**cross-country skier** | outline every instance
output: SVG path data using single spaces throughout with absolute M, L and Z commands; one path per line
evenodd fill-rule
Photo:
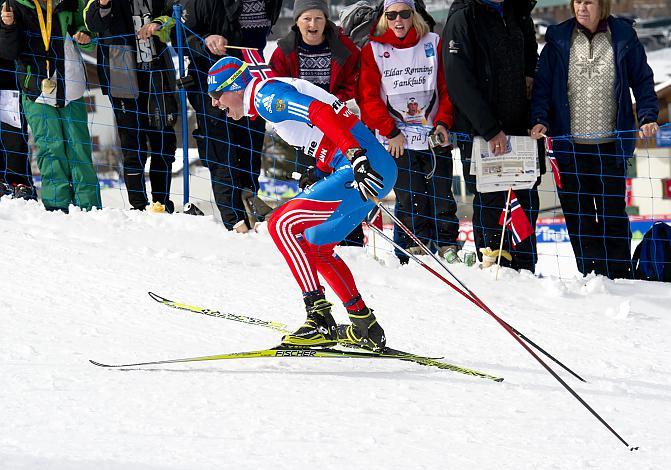
M 245 116 L 251 117 L 260 116 L 272 124 L 278 135 L 291 145 L 316 158 L 316 177 L 325 176 L 276 210 L 268 221 L 269 233 L 288 264 L 303 294 L 307 315 L 305 323 L 293 333 L 283 337 L 282 344 L 298 346 L 332 346 L 338 338 L 372 350 L 382 349 L 385 345 L 385 336 L 371 309 L 366 306 L 344 261 L 333 252 L 334 247 L 362 221 L 375 205 L 374 198 L 382 198 L 393 189 L 397 173 L 395 162 L 374 136 L 345 105 L 334 96 L 305 80 L 286 78 L 261 79 L 253 77 L 245 63 L 234 57 L 224 57 L 215 63 L 209 71 L 208 86 L 213 105 L 227 112 L 229 118 L 238 120 Z M 330 313 L 332 304 L 325 299 L 324 288 L 319 281 L 317 273 L 321 275 L 338 296 L 347 310 L 352 324 L 338 326 Z

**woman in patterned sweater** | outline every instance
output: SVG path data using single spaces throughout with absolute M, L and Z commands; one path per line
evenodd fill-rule
M 296 0 L 294 7 L 294 18 L 296 23 L 292 28 L 288 35 L 278 41 L 278 46 L 270 60 L 270 67 L 280 76 L 305 79 L 334 95 L 344 102 L 356 97 L 356 91 L 359 74 L 359 49 L 335 24 L 328 19 L 328 10 L 325 0 Z
M 593 271 L 611 278 L 631 278 L 631 232 L 625 208 L 627 161 L 633 154 L 637 132 L 643 137 L 652 137 L 657 131 L 658 104 L 654 89 L 653 73 L 647 63 L 646 55 L 630 21 L 610 15 L 610 0 L 572 0 L 571 5 L 575 17 L 548 29 L 534 84 L 532 110 L 532 137 L 538 139 L 544 135 L 558 136 L 552 141 L 561 176 L 561 187 L 558 192 L 579 271 L 584 275 Z M 630 88 L 634 93 L 639 130 L 637 130 L 632 105 Z

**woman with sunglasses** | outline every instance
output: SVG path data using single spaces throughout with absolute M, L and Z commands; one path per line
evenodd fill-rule
M 452 123 L 452 107 L 446 88 L 439 35 L 432 33 L 424 18 L 416 12 L 414 0 L 384 0 L 384 11 L 370 37 L 370 41 L 362 50 L 360 75 L 366 79 L 359 82 L 359 103 L 363 122 L 373 130 L 395 159 L 398 167 L 398 178 L 394 189 L 396 197 L 396 215 L 428 244 L 433 246 L 450 262 L 457 261 L 458 234 L 459 224 L 456 214 L 457 207 L 452 194 L 452 169 L 451 148 L 448 144 L 450 127 Z M 402 231 L 396 230 L 394 236 L 400 246 L 408 247 L 410 242 Z M 398 250 L 396 254 L 402 263 L 408 263 L 408 256 Z M 435 157 L 430 151 L 430 139 L 439 144 L 434 147 Z

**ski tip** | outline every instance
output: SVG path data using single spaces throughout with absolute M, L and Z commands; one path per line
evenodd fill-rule
M 501 378 L 495 378 L 494 380 L 495 382 L 499 382 L 499 383 L 504 381 L 504 378 L 500 377 Z
M 112 367 L 112 366 L 105 364 L 101 363 L 91 360 L 89 360 L 90 363 L 96 366 L 103 367 Z
M 154 300 L 160 303 L 163 302 L 167 301 L 168 299 L 150 291 L 147 291 L 148 295 Z
M 639 447 L 637 446 L 632 446 L 628 449 L 631 451 L 639 450 Z

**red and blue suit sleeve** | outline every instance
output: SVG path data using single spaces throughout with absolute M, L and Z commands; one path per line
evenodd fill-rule
M 353 135 L 350 130 L 358 120 L 346 107 L 343 103 L 339 102 L 332 106 L 317 99 L 299 92 L 296 88 L 287 83 L 279 81 L 269 81 L 258 90 L 254 99 L 254 105 L 260 116 L 272 123 L 277 123 L 289 120 L 301 122 L 315 126 L 320 129 L 329 140 L 344 154 L 349 149 L 362 146 Z

